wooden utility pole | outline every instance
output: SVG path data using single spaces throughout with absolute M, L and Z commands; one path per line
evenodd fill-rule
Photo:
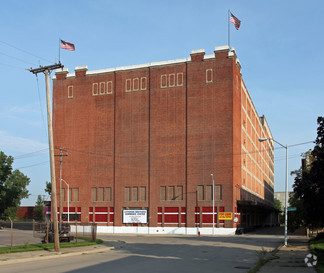
M 41 66 L 35 69 L 29 69 L 29 71 L 37 75 L 38 73 L 43 72 L 45 73 L 46 87 L 47 110 L 48 128 L 49 143 L 50 161 L 51 181 L 52 185 L 51 189 L 52 193 L 51 195 L 52 199 L 52 203 L 51 203 L 53 223 L 54 235 L 54 247 L 56 252 L 59 252 L 60 249 L 59 244 L 58 221 L 57 214 L 57 205 L 56 184 L 55 171 L 54 148 L 53 132 L 52 119 L 51 105 L 50 92 L 50 84 L 49 75 L 50 71 L 59 68 L 63 68 L 63 65 L 60 63 L 48 66 Z
M 68 151 L 60 147 L 59 148 L 55 148 L 60 150 L 60 154 L 54 156 L 58 156 L 61 158 L 59 159 L 60 165 L 59 182 L 59 206 L 60 210 L 59 215 L 59 224 L 60 230 L 62 227 L 62 219 L 63 211 L 62 188 L 62 170 L 63 156 L 68 156 L 68 154 L 63 154 L 63 150 L 64 152 Z M 69 216 L 69 212 L 68 210 L 68 214 Z

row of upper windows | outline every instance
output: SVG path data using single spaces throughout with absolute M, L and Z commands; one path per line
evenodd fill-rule
M 161 89 L 177 87 L 182 87 L 184 84 L 183 77 L 183 73 L 172 73 L 170 74 L 165 74 L 161 75 L 160 80 L 160 87 Z M 125 84 L 125 92 L 130 92 L 143 91 L 147 90 L 147 77 L 136 77 L 138 78 L 126 79 Z M 105 95 L 113 94 L 113 81 L 108 81 L 106 82 L 98 82 L 92 84 L 92 96 Z M 213 69 L 206 69 L 205 74 L 205 84 L 213 83 Z M 74 86 L 68 86 L 68 98 L 73 98 L 74 96 L 73 92 Z

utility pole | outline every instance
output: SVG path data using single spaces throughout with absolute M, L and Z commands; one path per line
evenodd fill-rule
M 51 178 L 52 188 L 51 187 L 52 195 L 52 203 L 51 205 L 52 209 L 52 213 L 54 233 L 54 247 L 56 252 L 59 252 L 60 249 L 59 244 L 58 226 L 57 211 L 57 205 L 56 184 L 55 171 L 54 148 L 53 131 L 52 120 L 50 92 L 50 86 L 49 75 L 50 71 L 59 68 L 63 68 L 63 65 L 60 63 L 48 66 L 41 66 L 38 68 L 33 69 L 29 69 L 29 71 L 36 75 L 41 72 L 45 73 L 46 87 L 47 110 L 48 128 L 49 141 L 50 163 Z
M 60 209 L 59 216 L 59 227 L 61 231 L 62 225 L 62 219 L 63 211 L 62 188 L 62 170 L 63 156 L 68 156 L 68 154 L 63 154 L 63 150 L 65 152 L 67 152 L 67 150 L 60 147 L 57 147 L 55 148 L 60 150 L 60 154 L 54 156 L 58 156 L 61 158 L 59 159 L 60 165 L 59 182 L 59 205 Z M 68 210 L 68 214 L 69 216 L 69 212 Z

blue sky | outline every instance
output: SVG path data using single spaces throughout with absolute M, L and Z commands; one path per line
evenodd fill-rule
M 24 69 L 41 65 L 48 65 L 58 61 L 58 38 L 74 43 L 76 47 L 76 52 L 61 50 L 61 63 L 73 73 L 75 66 L 86 65 L 92 70 L 176 59 L 189 57 L 191 50 L 204 48 L 207 54 L 212 54 L 215 46 L 227 45 L 228 36 L 228 9 L 243 22 L 237 31 L 231 23 L 231 44 L 235 49 L 242 66 L 242 75 L 259 115 L 265 115 L 270 126 L 274 138 L 283 144 L 292 145 L 316 140 L 316 118 L 323 114 L 324 93 L 322 79 L 324 32 L 322 17 L 324 10 L 324 2 L 320 0 L 314 1 L 283 0 L 263 1 L 221 1 L 193 0 L 139 1 L 135 0 L 115 1 L 94 0 L 90 1 L 22 1 L 5 1 L 1 6 L 0 69 L 1 80 L 0 91 L 0 150 L 15 157 L 14 168 L 18 168 L 31 179 L 29 190 L 31 194 L 30 198 L 22 201 L 22 205 L 34 205 L 38 194 L 44 195 L 45 181 L 50 181 L 44 75 L 39 74 L 38 78 Z M 277 148 L 275 152 L 275 191 L 284 191 L 285 165 L 285 150 Z M 312 143 L 289 148 L 289 172 L 300 167 L 300 154 L 314 147 Z M 293 182 L 293 177 L 289 176 L 289 187 Z

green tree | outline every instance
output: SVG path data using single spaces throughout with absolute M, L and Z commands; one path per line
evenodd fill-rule
M 35 220 L 40 222 L 44 220 L 44 201 L 41 195 L 38 195 L 38 197 L 36 201 L 35 207 L 34 211 L 35 209 Z
M 324 216 L 323 212 L 324 202 L 324 117 L 318 117 L 317 121 L 318 125 L 317 133 L 317 137 L 315 141 L 315 146 L 311 153 L 312 157 L 312 162 L 310 168 L 306 168 L 299 171 L 295 172 L 296 175 L 295 180 L 293 187 L 295 199 L 299 201 L 304 209 L 304 214 L 300 213 L 303 219 L 303 225 L 313 228 L 324 227 Z
M 282 224 L 284 223 L 284 214 L 282 212 L 282 204 L 280 200 L 276 198 L 274 198 L 274 208 L 280 211 L 279 216 L 279 223 Z
M 10 217 L 14 218 L 16 216 L 17 210 L 19 206 L 22 199 L 28 197 L 29 195 L 27 188 L 30 182 L 29 178 L 18 170 L 12 170 L 13 157 L 5 155 L 1 150 L 0 153 L 0 218 L 6 218 Z
M 300 197 L 299 199 L 294 191 L 290 195 L 289 199 L 289 203 L 291 207 L 296 207 L 296 211 L 288 211 L 288 231 L 293 232 L 299 228 L 299 227 L 306 226 L 305 220 L 306 212 L 303 203 L 303 201 Z
M 50 197 L 51 195 L 51 182 L 46 181 L 46 183 L 44 191 L 49 194 Z
M 281 201 L 276 198 L 274 198 L 274 208 L 278 210 L 282 211 L 282 205 Z

